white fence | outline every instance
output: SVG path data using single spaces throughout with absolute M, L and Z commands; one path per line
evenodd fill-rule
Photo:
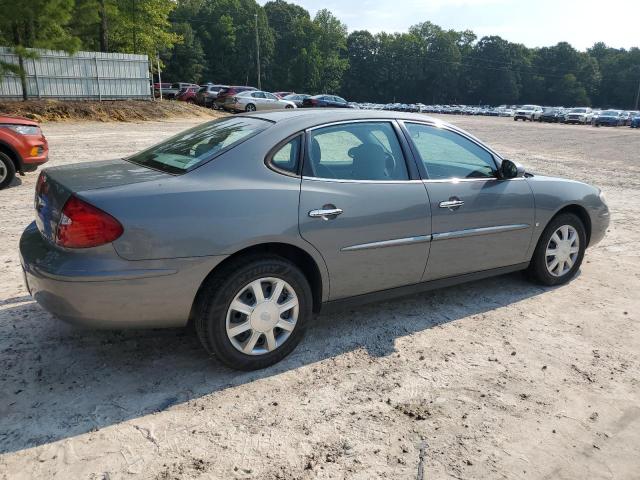
M 92 52 L 78 52 L 72 56 L 62 51 L 38 50 L 39 55 L 37 59 L 24 59 L 24 65 L 27 76 L 27 92 L 30 99 L 47 98 L 81 100 L 146 99 L 151 97 L 148 56 L 144 55 Z M 0 78 L 0 99 L 22 99 L 22 92 L 20 78 L 12 74 L 8 74 Z M 0 60 L 4 62 L 18 64 L 18 57 L 7 48 L 0 46 Z

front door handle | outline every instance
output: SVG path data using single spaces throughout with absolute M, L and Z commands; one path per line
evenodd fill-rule
M 452 197 L 447 201 L 443 201 L 439 203 L 439 207 L 442 208 L 447 208 L 451 210 L 456 210 L 462 206 L 464 205 L 464 201 L 463 201 L 457 197 Z
M 334 206 L 325 205 L 322 209 L 312 210 L 308 213 L 309 217 L 314 218 L 320 218 L 324 220 L 334 219 L 339 215 L 343 213 L 343 210 Z

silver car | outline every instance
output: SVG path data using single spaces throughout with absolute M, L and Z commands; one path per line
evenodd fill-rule
M 289 109 L 296 108 L 296 104 L 292 101 L 281 99 L 271 93 L 263 91 L 245 91 L 232 96 L 227 97 L 223 106 L 226 110 L 238 112 L 250 112 L 268 110 Z
M 586 248 L 602 240 L 609 222 L 609 210 L 599 189 L 579 182 L 531 174 L 460 129 L 422 115 L 360 110 L 297 110 L 232 116 L 195 127 L 128 158 L 45 169 L 39 177 L 35 199 L 36 219 L 20 237 L 20 254 L 29 293 L 46 309 L 63 320 L 94 327 L 178 327 L 193 322 L 204 347 L 229 366 L 240 369 L 261 369 L 282 359 L 296 347 L 314 314 L 328 307 L 385 299 L 520 270 L 542 285 L 560 285 L 570 280 L 580 267 Z

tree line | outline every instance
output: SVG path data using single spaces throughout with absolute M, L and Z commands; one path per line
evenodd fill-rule
M 364 30 L 348 32 L 345 24 L 328 10 L 319 10 L 313 18 L 303 7 L 281 0 L 272 0 L 261 6 L 254 0 L 32 0 L 26 1 L 0 0 L 0 45 L 9 46 L 23 59 L 36 55 L 27 48 L 53 48 L 73 52 L 79 49 L 109 52 L 140 53 L 150 55 L 155 70 L 159 58 L 163 71 L 163 80 L 255 85 L 257 81 L 256 29 L 260 44 L 261 84 L 267 90 L 339 94 L 353 101 L 485 104 L 489 105 L 531 103 L 546 105 L 572 105 L 631 108 L 636 104 L 640 85 L 640 48 L 615 49 L 600 41 L 585 51 L 579 51 L 566 42 L 544 48 L 531 48 L 494 36 L 477 37 L 471 30 L 460 31 L 444 29 L 428 21 L 416 24 L 403 33 L 374 33 Z M 10 72 L 24 76 L 21 67 L 0 62 L 0 74 Z

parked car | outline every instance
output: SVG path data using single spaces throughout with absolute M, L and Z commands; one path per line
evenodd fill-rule
M 564 112 L 561 108 L 555 107 L 544 107 L 543 112 L 540 117 L 538 121 L 545 122 L 554 123 L 558 123 L 564 120 Z
M 589 124 L 592 122 L 593 113 L 591 108 L 586 108 L 580 107 L 570 109 L 565 115 L 564 122 L 568 124 L 580 124 L 584 125 Z
M 196 94 L 196 103 L 201 106 L 209 108 L 217 108 L 214 103 L 220 89 L 228 87 L 226 85 L 210 84 L 202 85 Z
M 630 125 L 631 128 L 640 128 L 640 113 L 637 113 L 632 119 Z
M 287 109 L 297 108 L 294 102 L 281 99 L 271 93 L 257 90 L 255 91 L 247 91 L 241 92 L 233 96 L 226 96 L 225 103 L 221 105 L 225 110 L 235 112 L 249 112 L 266 110 Z
M 177 95 L 183 88 L 190 87 L 200 87 L 196 84 L 189 83 L 183 82 L 178 82 L 176 83 L 172 83 L 169 88 L 162 88 L 163 98 L 166 99 L 174 99 Z
M 37 122 L 24 118 L 5 116 L 0 115 L 0 189 L 6 188 L 13 180 L 16 173 L 23 175 L 27 172 L 35 171 L 41 165 L 48 161 L 48 143 Z
M 630 126 L 633 118 L 640 112 L 634 111 L 623 111 L 622 113 L 623 121 L 623 125 L 626 126 Z
M 302 107 L 305 108 L 316 108 L 320 107 L 337 108 L 352 108 L 345 99 L 334 95 L 322 94 L 324 95 L 317 95 L 308 97 L 303 100 Z
M 67 321 L 94 327 L 178 327 L 192 321 L 205 348 L 230 367 L 248 370 L 266 367 L 288 355 L 300 341 L 314 313 L 326 307 L 378 300 L 525 269 L 533 280 L 544 285 L 560 285 L 575 277 L 586 249 L 604 238 L 610 212 L 599 189 L 576 181 L 533 175 L 460 129 L 420 114 L 343 109 L 318 111 L 308 109 L 293 113 L 269 112 L 227 117 L 200 125 L 128 158 L 49 168 L 42 172 L 36 188 L 36 219 L 22 234 L 19 248 L 28 291 L 47 310 Z
M 272 92 L 273 94 L 279 98 L 283 98 L 289 95 L 292 95 L 296 93 L 294 92 L 286 92 L 283 91 L 279 92 Z
M 597 127 L 601 126 L 619 126 L 623 125 L 624 120 L 622 116 L 622 112 L 619 110 L 604 110 L 592 124 Z
M 178 93 L 175 98 L 179 101 L 183 101 L 189 103 L 196 103 L 196 98 L 197 94 L 201 87 L 199 86 L 192 86 L 186 87 L 181 89 Z
M 153 89 L 154 97 L 158 98 L 159 97 L 160 97 L 161 90 L 164 98 L 165 92 L 166 92 L 171 89 L 171 83 L 167 83 L 165 82 L 159 83 L 157 82 L 153 84 Z
M 524 105 L 516 110 L 514 117 L 514 121 L 521 119 L 524 121 L 528 120 L 533 121 L 538 120 L 541 115 L 543 111 L 542 107 L 535 105 Z
M 310 96 L 312 95 L 304 94 L 291 94 L 284 97 L 284 100 L 291 101 L 295 103 L 297 107 L 302 107 L 302 106 L 304 99 L 312 97 Z
M 220 88 L 214 101 L 214 108 L 223 109 L 225 104 L 227 104 L 227 99 L 245 91 L 257 91 L 256 87 L 244 86 L 225 86 L 227 87 Z

